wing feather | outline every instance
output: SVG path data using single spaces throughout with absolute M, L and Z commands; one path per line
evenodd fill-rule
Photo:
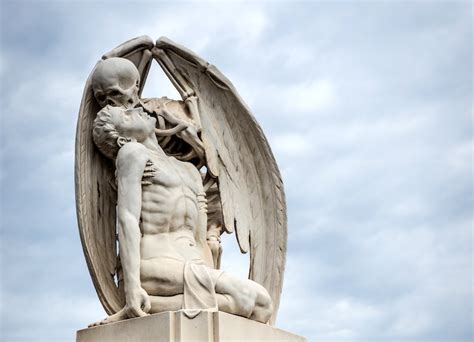
M 124 304 L 124 296 L 122 287 L 117 285 L 117 273 L 119 267 L 116 228 L 116 193 L 113 185 L 115 181 L 114 164 L 99 153 L 92 140 L 92 125 L 95 117 L 100 108 L 93 95 L 90 76 L 86 83 L 79 113 L 76 135 L 75 181 L 77 217 L 81 240 L 87 264 L 98 296 L 107 313 L 112 314 L 120 310 Z M 143 87 L 151 61 L 152 55 L 149 49 L 155 45 L 151 38 L 144 36 L 126 42 L 103 56 L 103 59 L 124 56 L 132 61 L 140 69 L 141 75 L 140 90 Z
M 217 177 L 225 230 L 232 233 L 235 229 L 241 252 L 250 251 L 249 277 L 266 287 L 273 299 L 275 310 L 271 323 L 275 320 L 281 293 L 286 252 L 287 227 L 285 197 L 280 174 L 274 158 L 263 132 L 251 113 L 230 82 L 219 70 L 190 51 L 162 37 L 157 43 L 157 47 L 163 49 L 175 66 L 181 77 L 191 85 L 199 99 L 198 103 L 202 128 L 202 138 L 206 153 L 207 168 L 212 175 Z M 117 312 L 124 304 L 123 289 L 116 284 L 117 264 L 117 244 L 115 222 L 116 193 L 112 185 L 114 181 L 114 165 L 100 155 L 93 144 L 91 133 L 93 119 L 100 108 L 94 100 L 89 78 L 86 84 L 80 110 L 76 138 L 76 202 L 80 234 L 87 263 L 98 295 L 106 311 L 110 314 Z M 142 76 L 141 90 L 151 63 L 150 49 L 154 46 L 149 37 L 140 37 L 123 44 L 102 57 L 107 58 L 115 56 L 128 58 L 137 65 Z
M 285 264 L 287 235 L 286 205 L 282 181 L 276 162 L 263 132 L 248 108 L 238 94 L 232 84 L 218 69 L 190 51 L 166 38 L 160 38 L 156 44 L 172 60 L 177 72 L 187 80 L 197 95 L 202 131 L 202 137 L 206 152 L 207 166 L 212 175 L 217 176 L 223 214 L 225 230 L 231 232 L 235 230 L 240 248 L 242 252 L 250 251 L 250 260 L 249 277 L 266 287 L 274 301 L 275 311 L 271 321 L 274 322 L 280 299 Z

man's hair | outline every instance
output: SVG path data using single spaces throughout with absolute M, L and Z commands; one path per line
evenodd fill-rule
M 120 136 L 113 122 L 111 112 L 105 108 L 99 111 L 93 123 L 93 129 L 92 134 L 94 142 L 100 151 L 107 157 L 113 160 L 116 158 L 119 148 L 117 141 Z

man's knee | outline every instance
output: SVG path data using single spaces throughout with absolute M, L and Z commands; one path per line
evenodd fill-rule
M 239 286 L 236 295 L 236 300 L 240 310 L 242 311 L 242 315 L 246 317 L 250 317 L 256 305 L 257 297 L 258 295 L 256 289 L 248 283 L 242 282 L 241 286 Z
M 224 273 L 219 279 L 216 285 L 216 292 L 225 295 L 229 296 L 229 305 L 232 313 L 246 317 L 250 317 L 256 305 L 257 293 L 251 281 L 236 278 Z
M 258 290 L 257 300 L 259 305 L 265 308 L 268 308 L 272 310 L 273 306 L 273 302 L 269 294 L 266 289 L 263 288 Z
M 273 313 L 273 302 L 267 290 L 262 287 L 263 288 L 256 292 L 258 292 L 257 296 L 256 305 L 256 310 L 260 310 L 261 321 L 266 322 L 269 320 Z

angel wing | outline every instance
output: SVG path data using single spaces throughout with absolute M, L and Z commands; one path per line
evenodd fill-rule
M 157 42 L 158 50 L 149 37 L 144 36 L 128 41 L 106 54 L 101 58 L 122 57 L 130 59 L 137 67 L 141 76 L 140 93 L 143 88 L 153 54 L 189 106 L 189 116 L 202 130 L 201 136 L 204 143 L 208 172 L 218 179 L 218 196 L 213 186 L 212 192 L 221 202 L 222 216 L 215 214 L 219 219 L 223 217 L 225 230 L 232 233 L 235 229 L 241 251 L 250 253 L 249 277 L 266 287 L 272 297 L 275 308 L 271 322 L 274 322 L 280 299 L 285 261 L 287 227 L 285 198 L 279 171 L 263 132 L 229 80 L 214 67 L 190 51 L 164 38 Z M 108 314 L 112 314 L 123 308 L 124 300 L 122 285 L 117 276 L 119 265 L 116 232 L 116 193 L 114 189 L 114 167 L 112 162 L 102 157 L 94 146 L 91 135 L 92 124 L 99 107 L 94 98 L 89 77 L 86 84 L 79 114 L 76 137 L 76 161 L 75 170 L 77 214 L 81 239 L 88 267 L 100 300 Z M 168 142 L 169 151 L 173 151 L 173 142 Z M 172 64 L 163 63 L 162 57 Z M 198 114 L 192 111 L 197 105 Z M 185 109 L 179 104 L 183 114 Z M 157 58 L 157 50 L 161 57 Z
M 197 98 L 197 105 L 202 131 L 201 135 L 205 148 L 208 172 L 217 177 L 225 229 L 229 233 L 235 230 L 241 251 L 245 253 L 250 251 L 250 260 L 249 277 L 264 286 L 269 292 L 273 300 L 275 309 L 271 322 L 275 321 L 280 299 L 286 255 L 287 232 L 286 204 L 281 176 L 272 152 L 262 130 L 246 105 L 240 97 L 232 84 L 218 69 L 187 49 L 166 38 L 160 38 L 157 42 L 154 52 L 166 74 L 184 97 L 194 94 Z
M 89 270 L 99 298 L 107 313 L 112 315 L 124 306 L 124 296 L 121 282 L 117 280 L 118 253 L 116 233 L 116 192 L 114 188 L 115 179 L 113 163 L 99 154 L 92 141 L 92 124 L 95 117 L 100 108 L 93 95 L 90 76 L 86 83 L 80 108 L 77 126 L 76 139 L 75 181 L 76 193 L 76 205 L 78 222 L 82 245 Z M 143 88 L 152 59 L 151 49 L 154 45 L 153 40 L 145 35 L 126 42 L 104 55 L 102 59 L 113 57 L 125 57 L 132 61 L 137 67 L 141 75 L 140 94 Z

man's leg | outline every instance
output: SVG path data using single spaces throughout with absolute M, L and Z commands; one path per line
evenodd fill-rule
M 181 293 L 180 295 L 168 296 L 149 296 L 151 305 L 150 314 L 153 314 L 168 311 L 177 311 L 182 309 L 183 301 L 183 296 Z
M 172 296 L 182 294 L 184 290 L 183 281 L 184 268 L 185 262 L 168 258 L 160 258 L 158 259 L 150 259 L 141 261 L 140 275 L 142 288 L 151 296 Z
M 254 310 L 250 318 L 251 319 L 264 323 L 267 323 L 273 313 L 273 305 L 272 300 L 268 292 L 264 287 L 257 283 L 250 280 L 248 281 L 253 283 L 256 288 L 257 294 L 255 306 Z
M 97 326 L 111 323 L 120 321 L 128 318 L 124 308 L 121 309 L 121 310 L 114 314 L 109 316 L 102 320 L 92 323 L 87 326 L 90 327 L 88 328 Z
M 219 271 L 211 269 L 211 276 L 216 277 L 216 285 L 215 289 L 217 296 L 219 310 L 252 319 L 264 323 L 268 321 L 273 312 L 272 301 L 266 290 L 262 286 L 255 282 L 248 279 L 241 279 Z

